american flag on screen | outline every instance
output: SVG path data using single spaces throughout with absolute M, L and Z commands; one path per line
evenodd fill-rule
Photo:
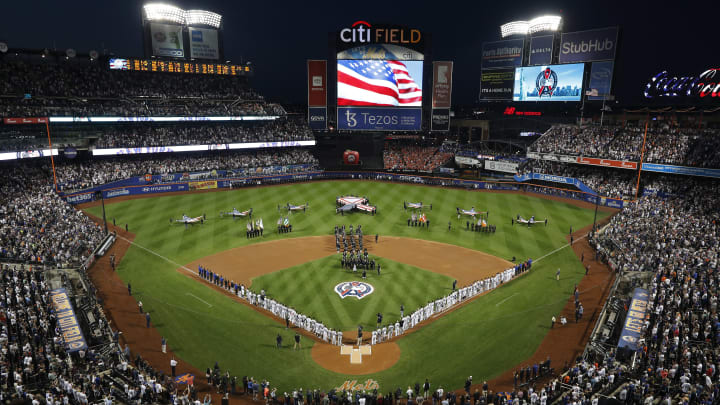
M 405 64 L 399 61 L 387 60 L 338 60 L 338 106 L 421 106 L 422 100 L 422 91 L 410 75 Z

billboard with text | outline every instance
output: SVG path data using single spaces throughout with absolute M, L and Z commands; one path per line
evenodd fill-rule
M 433 77 L 432 100 L 432 108 L 451 108 L 453 61 L 435 61 L 433 64 Z
M 337 119 L 338 129 L 345 130 L 417 131 L 421 129 L 422 119 L 422 112 L 421 108 L 385 108 L 363 107 L 338 107 L 337 112 Z
M 480 93 L 480 100 L 511 100 L 513 95 L 514 78 L 515 70 L 513 69 L 498 69 L 496 70 L 484 70 L 481 72 Z
M 491 69 L 517 67 L 521 66 L 524 43 L 524 39 L 514 39 L 510 40 L 487 42 L 483 43 L 482 47 L 481 66 L 482 69 Z
M 190 54 L 191 58 L 202 59 L 212 59 L 216 60 L 220 58 L 218 40 L 218 31 L 214 29 L 210 29 L 189 27 L 190 47 Z
M 599 29 L 577 32 L 563 33 L 561 37 L 559 59 L 559 63 L 594 62 L 592 61 L 611 60 L 615 59 L 618 41 L 618 27 L 610 27 L 608 28 Z
M 552 56 L 554 36 L 552 35 L 542 36 L 532 37 L 530 40 L 529 65 L 548 65 L 552 63 Z

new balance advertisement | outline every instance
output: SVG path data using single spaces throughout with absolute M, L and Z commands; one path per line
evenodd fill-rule
M 618 42 L 618 27 L 605 28 L 579 32 L 563 33 L 561 37 L 559 59 L 559 63 L 566 63 L 589 62 L 605 60 L 614 60 Z
M 219 59 L 218 31 L 214 29 L 208 29 L 191 27 L 188 29 L 190 40 L 190 54 L 191 58 L 202 59 L 211 59 L 215 60 Z
M 524 39 L 515 39 L 502 41 L 486 42 L 482 44 L 482 49 L 481 69 L 487 69 L 508 68 L 521 66 L 524 43 Z
M 584 69 L 584 64 L 570 64 L 568 65 L 554 65 L 516 68 L 515 73 L 515 77 L 513 95 L 513 101 L 581 101 L 583 85 Z
M 497 70 L 484 70 L 481 72 L 480 93 L 480 100 L 512 100 L 513 96 L 515 69 L 499 69 Z
M 607 100 L 610 95 L 611 97 L 611 87 L 613 75 L 614 63 L 613 61 L 592 62 L 590 77 L 588 87 L 588 100 Z
M 531 37 L 530 42 L 529 65 L 548 65 L 552 63 L 552 56 L 554 35 L 548 35 L 546 36 Z
M 422 110 L 419 108 L 389 108 L 357 107 L 338 107 L 337 119 L 338 129 L 345 130 L 369 130 L 392 131 L 417 131 L 421 129 L 422 119 Z
M 155 56 L 182 58 L 185 56 L 182 33 L 182 26 L 178 25 L 174 25 L 151 23 L 150 28 L 152 50 L 152 54 Z

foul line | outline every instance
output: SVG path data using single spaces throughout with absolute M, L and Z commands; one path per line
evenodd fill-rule
M 497 307 L 511 298 L 519 294 L 517 292 L 512 295 L 508 297 L 496 304 L 494 305 Z
M 118 235 L 117 237 L 127 242 L 132 245 L 142 249 L 168 262 L 177 266 L 194 275 L 197 273 L 190 269 L 172 260 L 153 251 L 126 238 L 122 236 Z
M 534 263 L 538 262 L 547 257 L 561 250 L 571 246 L 570 244 L 566 244 L 548 253 L 533 261 Z M 586 238 L 588 234 L 586 234 L 582 236 L 575 240 L 574 239 L 575 242 L 580 240 Z
M 204 300 L 198 297 L 191 293 L 187 293 L 185 294 L 191 296 L 204 303 L 210 307 L 212 307 L 213 306 Z

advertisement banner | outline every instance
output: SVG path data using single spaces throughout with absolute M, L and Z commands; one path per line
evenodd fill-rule
M 475 166 L 479 164 L 479 160 L 474 158 L 460 156 L 456 155 L 455 158 L 455 162 L 460 165 L 464 165 Z
M 152 50 L 152 54 L 155 56 L 181 58 L 185 56 L 182 33 L 183 26 L 177 25 L 173 25 L 154 23 L 150 23 L 150 30 Z
M 481 72 L 480 93 L 480 100 L 512 100 L 514 81 L 514 69 L 499 69 L 497 70 L 484 70 Z
M 307 60 L 308 102 L 308 107 L 323 107 L 327 106 L 327 60 Z
M 316 130 L 323 130 L 327 129 L 327 107 L 308 107 L 308 123 L 311 129 Z
M 508 68 L 521 66 L 524 43 L 524 39 L 514 39 L 508 40 L 489 42 L 482 43 L 481 69 L 485 69 Z
M 189 190 L 197 190 L 212 189 L 216 189 L 217 187 L 217 183 L 216 179 L 211 181 L 205 181 L 189 182 L 188 184 Z
M 432 108 L 451 108 L 452 79 L 453 67 L 453 62 L 449 61 L 433 61 L 433 76 L 432 99 Z
M 552 63 L 552 56 L 554 35 L 543 36 L 531 37 L 530 42 L 529 65 L 548 65 Z
M 432 109 L 431 122 L 431 131 L 449 131 L 450 127 L 450 110 L 446 108 L 442 108 L 438 109 Z
M 3 118 L 4 124 L 44 124 L 48 122 L 48 117 L 31 117 L 29 118 Z
M 64 343 L 65 350 L 70 353 L 88 349 L 87 344 L 69 298 L 68 294 L 65 288 L 58 288 L 50 291 L 50 296 L 55 314 L 57 324 L 60 329 Z
M 214 29 L 210 29 L 190 27 L 188 28 L 190 40 L 190 57 L 196 59 L 219 59 L 218 31 Z
M 647 312 L 650 297 L 647 290 L 640 288 L 635 288 L 633 295 L 621 333 L 618 344 L 618 349 L 627 349 L 633 351 L 637 351 L 639 347 L 638 342 L 641 337 L 642 331 L 645 324 L 645 319 Z
M 369 130 L 392 131 L 417 131 L 421 129 L 422 119 L 422 112 L 421 108 L 385 108 L 363 107 L 338 107 L 337 112 L 338 129 L 343 130 Z
M 645 171 L 674 174 L 708 177 L 715 178 L 720 178 L 720 169 L 700 168 L 681 166 L 668 165 L 664 164 L 642 163 L 642 170 Z
M 638 166 L 638 162 L 622 161 L 596 158 L 578 157 L 575 159 L 575 163 L 582 164 L 600 166 L 617 168 L 630 169 L 636 170 Z
M 484 160 L 484 166 L 485 170 L 495 171 L 514 174 L 517 172 L 518 163 L 506 162 L 500 161 Z
M 611 88 L 614 66 L 614 61 L 602 61 L 600 62 L 593 62 L 591 68 L 589 83 L 587 88 L 590 94 L 587 98 L 589 100 L 607 100 L 610 95 L 611 97 Z
M 559 58 L 559 63 L 591 62 L 605 60 L 614 60 L 616 53 L 618 38 L 618 27 L 610 27 L 606 28 L 578 32 L 562 33 L 561 40 Z
M 536 66 L 516 68 L 513 94 L 513 101 L 581 101 L 585 64 L 577 64 Z

